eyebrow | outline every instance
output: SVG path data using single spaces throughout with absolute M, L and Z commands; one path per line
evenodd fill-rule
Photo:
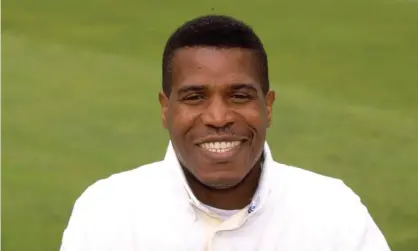
M 203 85 L 189 85 L 187 86 L 181 87 L 178 91 L 179 94 L 191 92 L 200 92 L 206 89 L 207 88 Z
M 207 86 L 203 85 L 189 85 L 182 87 L 178 90 L 178 94 L 181 94 L 191 92 L 201 92 L 207 89 Z M 236 91 L 245 89 L 250 91 L 257 92 L 256 86 L 255 88 L 253 84 L 243 83 L 238 83 L 234 84 L 231 84 L 230 87 L 232 90 Z
M 235 84 L 231 85 L 231 89 L 236 91 L 239 90 L 245 89 L 248 90 L 255 92 L 257 92 L 257 89 L 253 86 L 255 85 L 249 84 L 241 83 L 239 84 Z

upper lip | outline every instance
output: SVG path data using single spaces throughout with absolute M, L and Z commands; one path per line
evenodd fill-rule
M 201 138 L 198 140 L 196 140 L 195 144 L 197 145 L 205 143 L 216 142 L 226 142 L 239 141 L 243 141 L 248 140 L 248 137 L 236 136 L 232 136 L 228 135 L 230 136 L 209 136 Z

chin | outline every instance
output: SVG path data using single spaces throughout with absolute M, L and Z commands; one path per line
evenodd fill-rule
M 227 190 L 233 188 L 239 184 L 239 182 L 235 184 L 218 183 L 207 183 L 204 185 L 214 190 Z
M 239 177 L 241 178 L 235 177 L 236 178 L 227 177 L 223 177 L 225 178 L 209 179 L 199 179 L 202 184 L 209 188 L 216 190 L 225 190 L 233 188 L 237 186 L 242 182 L 243 178 Z

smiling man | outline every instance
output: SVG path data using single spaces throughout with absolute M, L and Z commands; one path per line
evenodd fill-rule
M 266 131 L 270 125 L 275 94 L 269 87 L 267 55 L 260 40 L 250 27 L 235 19 L 224 16 L 205 16 L 189 21 L 176 30 L 169 39 L 164 50 L 162 72 L 163 83 L 159 99 L 162 110 L 162 121 L 171 138 L 164 160 L 150 164 L 100 180 L 88 188 L 76 202 L 68 225 L 64 233 L 61 251 L 119 251 L 145 251 L 149 250 L 186 251 L 212 250 L 217 251 L 297 251 L 301 250 L 318 251 L 385 251 L 390 250 L 385 239 L 357 195 L 339 180 L 275 162 L 272 157 L 266 139 Z

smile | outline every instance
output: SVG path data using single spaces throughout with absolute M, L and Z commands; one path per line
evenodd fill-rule
M 238 147 L 242 142 L 243 141 L 220 141 L 218 142 L 210 142 L 199 144 L 200 145 L 198 146 L 207 151 L 218 153 L 220 153 L 227 152 L 233 149 Z

